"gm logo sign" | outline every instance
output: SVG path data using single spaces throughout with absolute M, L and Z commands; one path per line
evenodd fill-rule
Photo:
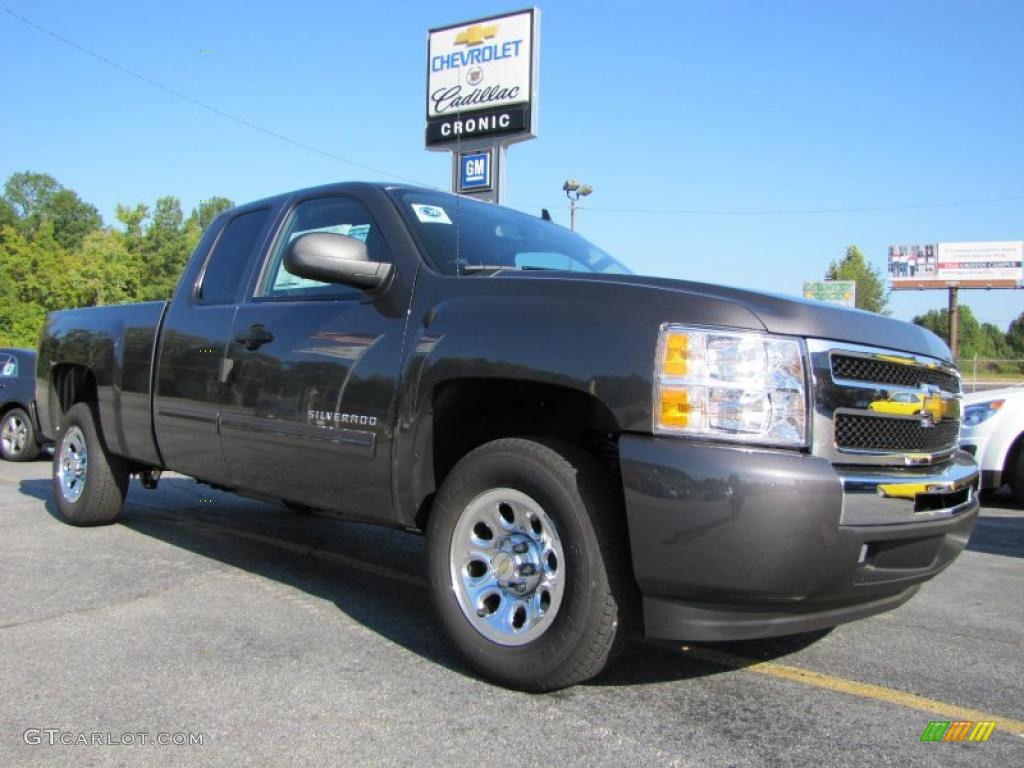
M 460 154 L 458 187 L 459 192 L 478 191 L 484 191 L 492 189 L 492 150 L 483 150 Z

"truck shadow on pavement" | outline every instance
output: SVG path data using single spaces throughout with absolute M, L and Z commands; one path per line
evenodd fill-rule
M 181 549 L 334 604 L 345 615 L 384 638 L 436 664 L 467 676 L 476 677 L 452 650 L 436 622 L 430 604 L 425 575 L 425 543 L 422 537 L 396 530 L 294 513 L 279 505 L 255 501 L 208 489 L 184 478 L 164 478 L 157 492 L 144 491 L 134 481 L 118 525 Z M 682 681 L 731 671 L 725 667 L 684 654 L 681 643 L 634 642 L 616 665 L 586 685 L 595 686 L 624 686 Z M 820 632 L 762 641 L 705 645 L 755 662 L 778 658 L 799 651 L 828 633 Z M 64 525 L 52 497 L 50 480 L 34 479 L 20 481 L 21 494 L 44 501 L 49 514 Z
M 982 501 L 985 514 L 980 516 L 967 547 L 971 551 L 1013 557 L 1024 558 L 1024 513 L 1021 506 L 1007 490 L 983 494 Z
M 967 547 L 971 551 L 1020 558 L 1024 558 L 1024 516 L 1009 516 L 987 515 L 979 519 Z

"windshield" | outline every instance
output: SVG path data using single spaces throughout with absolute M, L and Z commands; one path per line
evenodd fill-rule
M 396 190 L 392 193 L 404 215 L 418 235 L 430 261 L 438 271 L 448 275 L 474 274 L 499 269 L 546 269 L 596 273 L 631 274 L 630 270 L 611 256 L 579 236 L 552 222 L 499 206 L 445 193 L 420 190 Z

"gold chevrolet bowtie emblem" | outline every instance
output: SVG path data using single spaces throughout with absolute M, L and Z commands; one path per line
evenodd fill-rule
M 454 44 L 463 44 L 471 46 L 482 44 L 486 38 L 492 38 L 496 35 L 499 28 L 497 24 L 486 26 L 477 24 L 469 27 L 458 34 L 455 39 Z
M 925 395 L 922 404 L 922 415 L 929 417 L 933 424 L 939 424 L 942 420 L 945 414 L 945 406 L 942 395 L 935 393 Z

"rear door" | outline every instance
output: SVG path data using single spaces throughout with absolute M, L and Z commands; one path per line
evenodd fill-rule
M 206 242 L 201 243 L 196 262 L 190 265 L 167 312 L 161 334 L 154 406 L 154 419 L 157 442 L 166 467 L 210 482 L 230 484 L 230 476 L 225 461 L 218 429 L 228 341 L 239 299 L 268 229 L 272 211 L 269 206 L 240 211 L 211 230 L 203 241 L 213 240 L 212 247 Z
M 367 202 L 358 195 L 333 193 L 298 200 L 290 210 L 249 297 L 237 308 L 227 354 L 230 369 L 221 419 L 222 440 L 232 481 L 238 487 L 317 507 L 336 510 L 351 517 L 378 520 L 391 514 L 389 423 L 396 395 L 411 286 L 409 271 L 398 265 L 391 284 L 375 295 L 352 288 L 302 279 L 289 274 L 282 263 L 287 245 L 299 235 L 312 232 L 332 232 L 358 238 L 367 245 L 371 260 L 395 262 L 393 247 Z

